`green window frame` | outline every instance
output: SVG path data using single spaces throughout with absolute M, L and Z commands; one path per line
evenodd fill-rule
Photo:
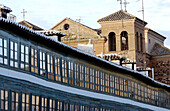
M 8 65 L 8 43 L 7 39 L 3 38 L 0 37 L 0 64 Z
M 49 111 L 55 111 L 56 110 L 55 101 L 54 99 L 49 99 Z
M 29 94 L 23 93 L 22 94 L 22 111 L 29 111 L 29 101 L 30 99 L 29 96 L 30 98 Z
M 38 49 L 37 49 L 33 47 L 31 47 L 31 72 L 38 74 L 39 73 L 38 68 Z
M 55 57 L 55 79 L 56 81 L 60 81 L 61 83 L 61 68 L 60 59 L 61 61 L 60 57 L 56 56 Z
M 52 54 L 47 53 L 47 66 L 48 78 L 54 80 L 55 76 L 54 78 L 54 69 L 53 56 Z
M 68 71 L 69 79 L 69 83 L 70 85 L 74 85 L 74 62 L 70 61 L 68 61 Z
M 64 111 L 62 110 L 63 106 L 62 108 L 63 104 L 63 102 L 62 101 L 58 101 L 57 105 L 58 103 L 57 107 L 58 105 L 57 110 L 58 111 Z M 71 111 L 72 111 L 72 110 L 71 109 Z M 74 110 L 73 109 L 73 111 L 74 111 Z
M 1 106 L 0 104 L 0 109 L 3 110 L 7 111 L 9 107 L 8 106 L 9 99 L 8 92 L 7 90 L 1 90 L 0 94 L 0 98 L 1 102 L 0 100 Z
M 21 44 L 21 51 L 20 58 L 21 56 L 20 68 L 23 70 L 29 71 L 29 57 L 30 59 L 29 54 L 29 46 L 27 45 Z
M 85 88 L 89 88 L 89 67 L 87 66 L 85 66 Z
M 95 89 L 96 91 L 100 91 L 100 74 L 99 70 L 95 70 L 96 74 L 95 72 Z
M 79 86 L 80 82 L 79 78 L 80 80 L 79 69 L 80 71 L 79 64 L 80 63 L 76 63 L 74 64 L 75 68 L 74 66 L 75 70 L 75 86 Z
M 95 81 L 95 77 L 93 76 L 95 76 L 95 72 L 93 71 L 96 71 L 92 68 L 90 68 L 90 89 L 94 90 L 95 89 L 94 85 Z
M 39 107 L 40 109 L 39 105 L 40 103 L 39 104 L 40 100 L 40 97 L 35 95 L 32 95 L 32 111 L 39 111 Z
M 41 111 L 47 111 L 47 104 L 48 102 L 47 101 L 48 99 L 44 97 L 42 97 L 41 100 Z
M 10 66 L 13 67 L 18 68 L 18 42 L 13 40 L 10 40 L 10 46 L 9 50 L 10 54 Z
M 40 70 L 40 75 L 46 77 L 47 72 L 46 69 L 47 71 L 46 67 L 46 63 L 47 65 L 46 60 L 46 52 L 42 50 L 40 50 L 39 56 L 39 60 L 40 64 L 39 62 L 40 66 L 39 68 Z
M 15 92 L 12 92 L 12 102 L 11 100 L 12 104 L 12 111 L 19 111 L 19 93 Z
M 79 65 L 80 69 L 80 87 L 84 87 L 84 65 L 83 64 L 79 64 L 80 66 Z
M 64 83 L 68 83 L 68 76 L 67 69 L 68 71 L 67 66 L 68 68 L 67 63 L 68 61 L 66 59 L 62 58 L 62 82 Z

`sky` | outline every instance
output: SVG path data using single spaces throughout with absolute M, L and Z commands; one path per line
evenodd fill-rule
M 25 18 L 25 20 L 30 22 L 40 27 L 45 29 L 49 29 L 51 28 L 61 21 L 66 17 L 70 18 L 74 20 L 81 18 L 81 23 L 88 26 L 92 28 L 99 28 L 101 27 L 99 23 L 97 23 L 97 20 L 120 10 L 120 2 L 116 0 L 0 0 L 0 4 L 2 4 L 6 6 L 11 8 L 13 10 L 12 14 L 16 15 L 17 19 L 17 23 L 18 22 L 23 20 L 23 16 L 21 12 L 22 12 L 24 8 L 27 12 Z M 150 28 L 155 31 L 159 33 L 167 38 L 164 45 L 170 49 L 170 0 L 144 0 L 144 19 L 148 24 L 146 27 Z M 142 16 L 143 17 L 141 12 L 142 8 L 142 1 L 140 0 L 125 0 L 130 4 L 127 4 L 127 12 L 143 20 Z M 123 8 L 124 10 L 124 5 Z

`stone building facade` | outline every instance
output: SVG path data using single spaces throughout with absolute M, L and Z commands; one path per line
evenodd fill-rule
M 88 44 L 90 40 L 93 45 L 94 43 L 95 55 L 100 54 L 102 53 L 100 52 L 104 52 L 105 37 L 101 36 L 100 34 L 100 30 L 94 29 L 91 28 L 73 20 L 69 18 L 66 18 L 52 28 L 50 29 L 53 30 L 57 30 L 62 32 L 66 34 L 66 36 L 62 38 L 62 42 L 63 42 L 73 47 L 77 47 L 77 44 Z
M 164 41 L 166 38 L 158 33 L 146 27 L 147 24 L 148 23 L 122 10 L 119 11 L 102 18 L 98 20 L 98 23 L 102 25 L 100 29 L 93 29 L 80 23 L 70 19 L 71 18 L 66 18 L 52 28 L 52 30 L 58 30 L 66 34 L 66 36 L 62 38 L 62 42 L 74 47 L 77 47 L 77 44 L 88 44 L 90 38 L 92 45 L 93 43 L 94 47 L 95 55 L 107 54 L 117 54 L 129 59 L 131 62 L 135 61 L 137 66 L 138 70 L 149 69 L 154 68 L 155 73 L 157 72 L 158 68 L 154 66 L 155 62 L 154 64 L 156 58 L 163 58 L 165 54 L 159 53 L 158 54 L 154 56 L 153 52 L 160 49 L 152 50 L 155 46 L 155 44 L 158 44 L 164 47 Z M 157 77 L 156 78 L 157 74 L 155 74 L 155 79 L 161 82 L 169 84 L 169 82 L 165 82 L 161 79 L 157 79 L 157 78 L 161 78 L 161 76 Z M 163 49 L 166 49 L 166 57 L 170 54 L 170 50 L 166 48 Z M 169 64 L 169 59 L 164 59 L 161 61 L 168 61 Z M 166 77 L 168 77 L 169 72 L 167 72 Z M 165 69 L 168 70 L 168 68 Z
M 154 79 L 163 83 L 169 84 L 170 86 L 170 54 L 168 55 L 164 55 L 152 56 L 151 63 L 151 67 L 155 69 L 154 72 L 154 77 L 155 75 Z

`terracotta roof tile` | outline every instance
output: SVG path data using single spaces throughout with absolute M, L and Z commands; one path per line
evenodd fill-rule
M 111 21 L 119 20 L 126 19 L 132 19 L 136 18 L 136 17 L 122 10 L 121 10 L 117 12 L 116 12 L 105 17 L 98 20 L 98 22 Z

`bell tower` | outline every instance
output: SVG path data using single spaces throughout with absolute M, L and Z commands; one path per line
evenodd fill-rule
M 137 67 L 138 66 L 140 65 L 141 67 L 141 63 L 140 62 L 144 62 L 144 58 L 143 54 L 145 53 L 144 32 L 145 25 L 147 24 L 147 23 L 140 19 L 126 12 L 126 11 L 121 10 L 117 12 L 116 12 L 98 20 L 98 23 L 102 25 L 101 26 L 102 35 L 106 37 L 107 39 L 107 41 L 105 43 L 105 49 L 104 53 L 107 54 L 111 54 L 115 53 L 121 55 L 126 58 L 128 58 L 133 61 L 137 61 Z M 140 59 L 140 60 L 138 58 L 139 55 Z

